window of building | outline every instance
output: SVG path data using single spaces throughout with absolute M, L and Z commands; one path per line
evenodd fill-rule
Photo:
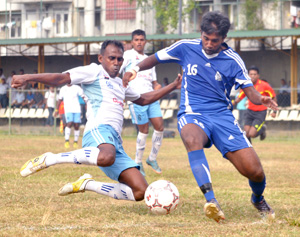
M 54 11 L 55 21 L 55 31 L 56 35 L 61 36 L 65 35 L 69 35 L 70 33 L 70 20 L 69 13 L 67 9 L 62 9 L 60 10 L 56 10 Z
M 100 31 L 101 23 L 101 9 L 100 7 L 96 7 L 95 10 L 95 27 L 97 27 Z

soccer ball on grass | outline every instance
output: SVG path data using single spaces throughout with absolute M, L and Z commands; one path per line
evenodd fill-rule
M 146 190 L 144 198 L 145 198 L 145 202 L 150 211 L 155 214 L 160 215 L 170 214 L 171 212 L 175 210 L 179 202 L 179 194 L 178 190 L 174 184 L 169 181 L 163 180 L 159 180 L 150 184 Z

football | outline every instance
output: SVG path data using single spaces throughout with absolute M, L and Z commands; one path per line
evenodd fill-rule
M 171 212 L 175 210 L 179 202 L 179 192 L 177 188 L 174 184 L 169 181 L 163 180 L 159 180 L 150 184 L 146 190 L 144 198 L 145 198 L 145 202 L 150 211 L 155 214 L 160 215 L 170 214 Z

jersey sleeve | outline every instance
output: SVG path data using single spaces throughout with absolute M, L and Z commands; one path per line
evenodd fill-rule
M 175 43 L 168 47 L 158 51 L 155 54 L 156 59 L 161 63 L 167 63 L 174 62 L 178 63 L 179 62 L 182 55 L 184 42 L 183 40 L 182 40 Z
M 268 84 L 270 83 L 264 83 L 266 84 L 265 89 L 266 87 L 265 92 L 266 94 L 272 98 L 276 97 L 276 94 L 272 87 Z
M 71 82 L 72 85 L 85 84 L 90 84 L 94 82 L 96 78 L 99 71 L 99 65 L 95 64 L 97 63 L 93 63 L 91 64 L 86 66 L 82 66 L 71 69 L 64 72 L 62 73 L 68 73 L 70 74 Z
M 125 101 L 134 101 L 140 98 L 140 94 L 134 90 L 129 86 L 128 86 L 125 91 Z

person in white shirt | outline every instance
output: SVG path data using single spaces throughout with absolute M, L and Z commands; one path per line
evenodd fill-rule
M 49 113 L 49 115 L 46 121 L 46 125 L 49 126 L 53 126 L 54 122 L 54 113 L 56 102 L 56 101 L 58 98 L 58 96 L 56 96 L 56 91 L 55 93 L 54 87 L 49 87 L 48 91 L 46 91 L 45 96 L 45 102 L 46 108 L 44 109 L 48 109 Z
M 152 137 L 152 147 L 149 155 L 146 161 L 147 164 L 151 166 L 156 173 L 161 174 L 162 172 L 157 162 L 157 155 L 162 143 L 164 126 L 159 102 L 158 101 L 146 106 L 141 106 L 133 103 L 129 103 L 129 107 L 132 119 L 132 123 L 137 125 L 138 129 L 138 132 L 136 144 L 136 152 L 135 161 L 140 167 L 141 172 L 145 177 L 145 172 L 143 167 L 142 160 L 146 144 L 146 140 L 149 132 L 149 121 L 153 124 L 154 130 Z M 133 48 L 124 52 L 124 60 L 120 72 L 126 72 L 130 70 L 143 60 L 148 57 L 144 52 L 144 48 L 146 43 L 146 36 L 145 31 L 139 29 L 132 32 L 132 38 L 131 43 Z M 134 80 L 129 83 L 129 86 L 140 93 L 144 93 L 159 89 L 161 86 L 157 81 L 155 69 L 153 66 L 153 68 L 137 73 L 137 80 Z
M 64 107 L 66 122 L 67 123 L 65 129 L 65 148 L 69 148 L 70 146 L 69 140 L 72 126 L 74 126 L 74 141 L 73 146 L 74 148 L 78 148 L 78 141 L 80 133 L 80 129 L 79 128 L 81 121 L 81 107 L 79 101 L 78 96 L 80 96 L 85 100 L 83 101 L 87 102 L 87 99 L 83 92 L 82 88 L 81 87 L 77 85 L 67 84 L 60 89 L 60 92 L 58 97 L 58 101 L 57 108 L 59 108 L 61 102 L 64 101 Z M 57 116 L 58 112 L 58 110 L 56 110 L 53 116 Z
M 31 82 L 38 82 L 54 86 L 59 86 L 65 84 L 81 84 L 84 92 L 88 99 L 87 104 L 87 122 L 83 138 L 83 148 L 69 152 L 56 154 L 50 153 L 46 153 L 30 160 L 23 165 L 20 172 L 23 177 L 28 176 L 51 166 L 62 163 L 81 164 L 97 166 L 109 177 L 114 180 L 119 181 L 119 183 L 107 183 L 94 181 L 91 175 L 85 174 L 73 183 L 69 183 L 63 186 L 59 191 L 59 195 L 65 196 L 69 194 L 87 191 L 91 191 L 120 200 L 140 201 L 144 199 L 144 194 L 148 185 L 144 177 L 139 171 L 139 166 L 126 154 L 122 145 L 122 141 L 121 134 L 123 122 L 123 110 L 124 100 L 128 100 L 141 105 L 145 105 L 150 104 L 159 99 L 173 90 L 181 88 L 181 75 L 178 75 L 174 82 L 163 88 L 148 93 L 140 94 L 129 87 L 127 88 L 123 87 L 122 79 L 117 76 L 123 61 L 123 54 L 124 50 L 121 42 L 113 40 L 106 40 L 102 45 L 98 60 L 102 64 L 100 65 L 93 63 L 87 66 L 78 67 L 67 71 L 64 73 L 51 73 L 24 75 L 22 76 L 18 75 L 13 77 L 13 82 L 12 86 L 16 88 L 23 86 Z

